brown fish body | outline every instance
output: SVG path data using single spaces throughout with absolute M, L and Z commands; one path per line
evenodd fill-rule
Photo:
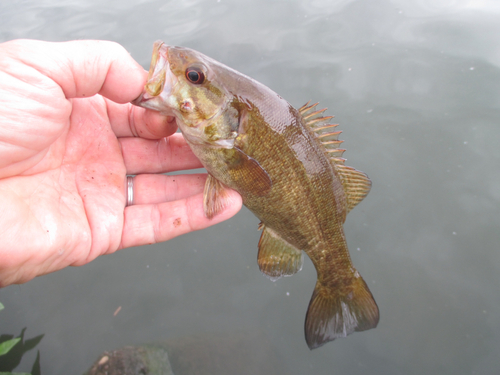
M 326 123 L 332 117 L 322 117 L 322 111 L 315 111 L 315 105 L 296 110 L 285 100 L 265 86 L 195 51 L 157 43 L 145 94 L 135 102 L 143 106 L 174 114 L 182 131 L 193 151 L 209 172 L 205 193 L 205 213 L 212 218 L 223 206 L 225 185 L 241 193 L 245 205 L 260 219 L 263 232 L 259 245 L 258 263 L 261 270 L 273 279 L 291 275 L 302 268 L 302 249 L 310 257 L 317 271 L 318 279 L 309 307 L 305 325 L 306 341 L 311 349 L 350 333 L 375 327 L 378 322 L 378 309 L 368 288 L 351 263 L 343 230 L 346 215 L 369 191 L 370 183 L 365 174 L 343 165 L 337 132 L 332 131 L 335 126 Z M 201 76 L 202 82 L 195 81 Z

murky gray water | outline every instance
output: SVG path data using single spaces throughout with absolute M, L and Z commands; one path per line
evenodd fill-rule
M 153 43 L 157 38 L 171 44 L 193 47 L 266 84 L 298 107 L 311 98 L 326 105 L 341 125 L 348 164 L 368 173 L 374 183 L 370 195 L 348 216 L 345 228 L 353 261 L 369 285 L 379 305 L 381 318 L 378 328 L 330 343 L 311 353 L 303 338 L 303 321 L 317 275 L 309 260 L 299 274 L 273 283 L 260 274 L 257 265 L 258 220 L 245 209 L 229 222 L 158 245 L 124 250 L 86 265 L 42 277 L 21 286 L 10 286 L 0 291 L 0 300 L 7 308 L 0 313 L 0 333 L 17 334 L 27 326 L 26 337 L 46 334 L 39 346 L 43 374 L 82 374 L 102 351 L 124 346 L 211 332 L 261 331 L 283 362 L 283 374 L 494 374 L 500 370 L 500 147 L 500 6 L 493 0 L 270 1 L 266 0 L 154 1 L 4 1 L 0 5 L 0 39 L 31 38 L 55 41 L 87 38 L 117 40 L 147 69 Z M 26 356 L 19 370 L 30 370 L 35 352 Z

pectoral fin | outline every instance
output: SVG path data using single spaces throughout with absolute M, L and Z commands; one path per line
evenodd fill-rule
M 268 174 L 256 160 L 246 154 L 237 147 L 232 147 L 234 148 L 224 150 L 226 154 L 225 160 L 227 160 L 227 171 L 230 175 L 230 179 L 239 190 L 259 196 L 265 196 L 271 191 L 272 183 L 270 176 Z
M 294 274 L 302 269 L 303 261 L 303 256 L 302 251 L 291 245 L 276 234 L 275 232 L 265 226 L 258 245 L 259 249 L 258 256 L 258 264 L 261 271 L 274 281 L 283 276 L 289 276 Z
M 226 207 L 227 203 L 227 188 L 220 182 L 211 175 L 209 174 L 205 184 L 204 193 L 204 197 L 203 204 L 205 216 L 210 219 L 217 215 L 219 213 Z

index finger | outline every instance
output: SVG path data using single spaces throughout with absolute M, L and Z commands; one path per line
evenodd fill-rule
M 139 107 L 131 104 L 121 104 L 115 103 L 106 99 L 107 112 L 113 131 L 118 138 L 123 137 L 139 137 L 149 139 L 160 139 L 171 135 L 177 131 L 177 125 L 174 117 L 162 115 L 156 111 Z

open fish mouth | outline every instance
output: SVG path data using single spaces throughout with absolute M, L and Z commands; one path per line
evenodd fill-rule
M 153 48 L 153 54 L 146 84 L 143 91 L 140 96 L 131 102 L 132 104 L 146 108 L 156 110 L 168 115 L 172 114 L 171 112 L 165 111 L 165 102 L 167 101 L 167 97 L 171 94 L 173 87 L 177 84 L 178 80 L 176 76 L 171 72 L 168 57 L 168 51 L 169 47 L 163 41 L 155 41 Z

